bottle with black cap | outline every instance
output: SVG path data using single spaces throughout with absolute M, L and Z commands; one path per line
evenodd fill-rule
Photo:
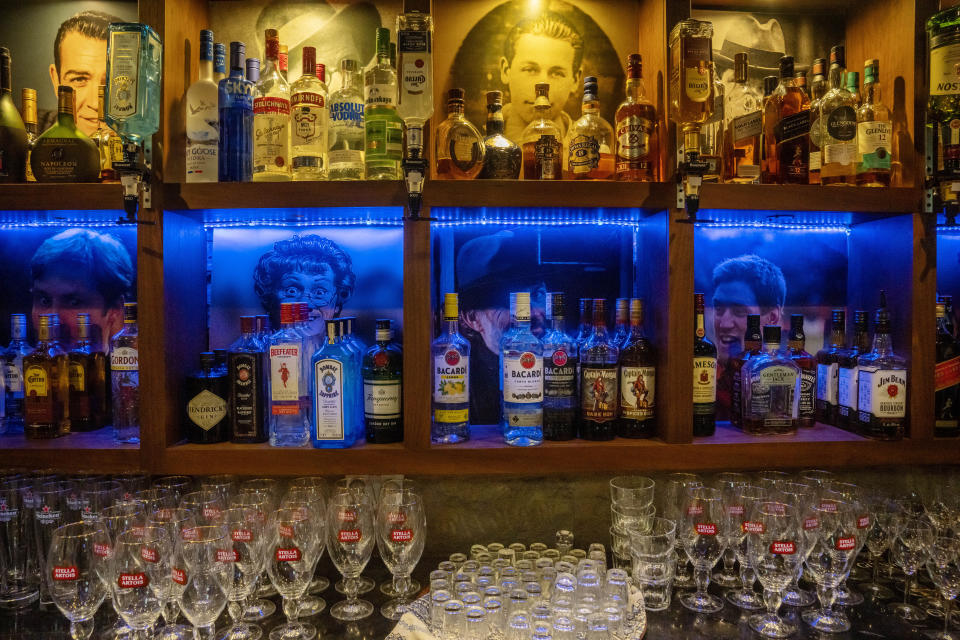
M 743 428 L 745 432 L 757 435 L 778 435 L 796 432 L 800 391 L 800 371 L 787 352 L 781 349 L 781 327 L 777 325 L 763 326 L 763 352 L 748 361 L 741 374 L 743 389 Z
M 858 413 L 859 431 L 863 436 L 884 440 L 900 440 L 905 435 L 907 418 L 907 372 L 905 359 L 894 352 L 891 334 L 891 314 L 887 308 L 885 291 L 880 292 L 880 307 L 876 310 L 873 342 L 871 351 L 859 358 Z
M 185 409 L 184 432 L 188 442 L 199 444 L 210 444 L 222 442 L 229 427 L 229 413 L 228 408 L 229 386 L 226 374 L 216 363 L 216 355 L 212 352 L 202 352 L 200 356 L 200 369 L 186 378 L 185 393 L 187 400 Z
M 780 80 L 776 76 L 766 76 L 763 81 L 763 123 L 761 165 L 761 182 L 765 184 L 775 184 L 777 180 L 776 152 L 776 140 L 772 130 L 778 118 L 778 110 L 775 102 L 770 99 Z

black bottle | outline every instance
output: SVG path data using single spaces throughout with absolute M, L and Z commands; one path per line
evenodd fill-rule
M 229 422 L 228 399 L 228 385 L 227 376 L 216 364 L 216 358 L 213 352 L 205 352 L 200 355 L 201 365 L 200 370 L 187 377 L 185 385 L 185 397 L 187 401 L 184 410 L 184 429 L 187 440 L 192 443 L 207 444 L 222 442 L 225 438 Z
M 267 378 L 265 347 L 257 336 L 257 324 L 255 316 L 241 316 L 241 337 L 230 346 L 227 357 L 228 370 L 227 377 L 230 390 L 229 402 L 230 406 L 230 422 L 229 437 L 233 443 L 255 443 L 267 441 L 268 437 L 266 430 L 266 390 Z

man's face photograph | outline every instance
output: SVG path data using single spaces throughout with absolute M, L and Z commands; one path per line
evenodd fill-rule
M 535 85 L 543 82 L 551 84 L 549 95 L 551 106 L 548 118 L 556 120 L 571 94 L 577 90 L 580 79 L 580 71 L 573 68 L 575 54 L 573 45 L 566 41 L 544 35 L 524 34 L 517 39 L 514 50 L 515 54 L 512 61 L 508 61 L 505 57 L 501 59 L 501 81 L 509 87 L 510 102 L 521 120 L 528 123 L 534 119 Z
M 714 315 L 714 333 L 717 342 L 718 358 L 721 362 L 726 362 L 730 357 L 738 355 L 743 349 L 742 341 L 747 327 L 747 315 L 760 314 L 760 309 L 756 301 L 756 297 L 748 284 L 741 281 L 723 282 L 717 286 L 713 297 Z
M 59 316 L 60 324 L 61 343 L 70 345 L 76 338 L 77 314 L 82 313 L 90 314 L 94 340 L 102 345 L 109 342 L 110 337 L 119 331 L 122 326 L 122 308 L 106 308 L 105 300 L 92 283 L 85 278 L 79 278 L 74 274 L 85 271 L 65 264 L 62 268 L 48 269 L 42 279 L 33 281 L 32 294 L 32 325 L 38 328 L 40 315 L 54 313 Z
M 73 88 L 75 97 L 75 118 L 78 126 L 83 133 L 89 136 L 96 132 L 99 125 L 98 112 L 98 87 L 106 81 L 107 41 L 90 37 L 74 31 L 66 33 L 60 43 L 60 68 L 58 73 L 55 63 L 50 64 L 49 73 L 55 95 L 59 85 L 69 86 Z

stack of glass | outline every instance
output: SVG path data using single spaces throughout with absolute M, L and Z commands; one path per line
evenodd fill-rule
M 631 566 L 630 538 L 632 530 L 648 532 L 655 514 L 654 497 L 655 482 L 651 479 L 641 476 L 619 476 L 610 480 L 612 526 L 610 530 L 612 545 L 613 565 L 618 568 L 627 568 Z

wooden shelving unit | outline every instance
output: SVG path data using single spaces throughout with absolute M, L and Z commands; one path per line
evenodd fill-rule
M 0 185 L 0 211 L 48 211 L 79 210 L 123 210 L 123 193 L 121 184 L 82 183 L 60 184 L 38 183 Z

